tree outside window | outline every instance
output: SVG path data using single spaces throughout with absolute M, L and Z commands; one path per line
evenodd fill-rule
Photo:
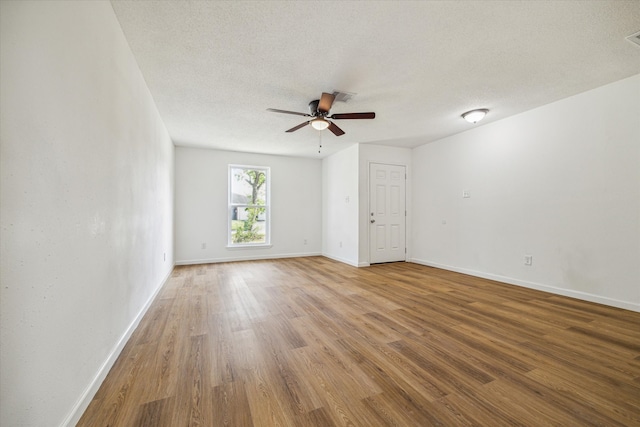
M 229 245 L 233 246 L 252 245 L 269 245 L 269 167 L 229 165 Z

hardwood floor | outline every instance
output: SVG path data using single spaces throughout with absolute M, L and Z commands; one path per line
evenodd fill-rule
M 640 314 L 409 263 L 386 264 L 359 269 L 321 257 L 177 267 L 131 338 L 78 425 L 87 426 L 506 426 L 640 426 Z

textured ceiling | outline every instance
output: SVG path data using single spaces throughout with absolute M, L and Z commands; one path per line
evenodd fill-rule
M 624 39 L 640 29 L 640 1 L 446 1 L 442 2 L 362 1 L 263 1 L 112 1 L 112 5 L 175 145 L 300 156 L 323 157 L 356 142 L 414 147 L 636 74 L 640 72 L 640 47 Z M 309 126 L 291 134 L 284 131 L 304 121 L 305 117 L 267 112 L 267 107 L 306 112 L 308 103 L 324 92 L 342 91 L 356 94 L 347 102 L 335 103 L 330 113 L 375 111 L 376 120 L 341 120 L 336 123 L 347 133 L 339 138 L 327 131 L 318 132 Z M 492 110 L 481 124 L 471 125 L 459 117 L 464 111 L 483 107 Z M 322 154 L 317 154 L 320 134 L 323 145 Z

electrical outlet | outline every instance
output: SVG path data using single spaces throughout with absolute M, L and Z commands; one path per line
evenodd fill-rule
M 342 241 L 339 242 L 339 247 L 342 248 Z
M 463 194 L 462 197 L 465 198 L 470 198 L 470 194 L 469 190 L 463 190 Z
M 163 255 L 163 261 L 166 261 L 166 252 L 164 252 Z
M 308 244 L 307 239 L 304 239 L 303 242 L 304 245 L 307 245 Z
M 201 248 L 201 249 L 205 249 L 207 248 L 207 244 L 206 243 L 202 243 Z
M 530 255 L 525 255 L 524 258 L 524 265 L 529 266 L 533 265 L 532 264 L 532 256 Z

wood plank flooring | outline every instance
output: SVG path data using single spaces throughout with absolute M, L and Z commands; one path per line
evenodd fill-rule
M 81 419 L 78 426 L 532 426 L 640 426 L 640 314 L 409 263 L 398 263 L 356 268 L 321 257 L 312 257 L 177 267 L 140 324 Z

